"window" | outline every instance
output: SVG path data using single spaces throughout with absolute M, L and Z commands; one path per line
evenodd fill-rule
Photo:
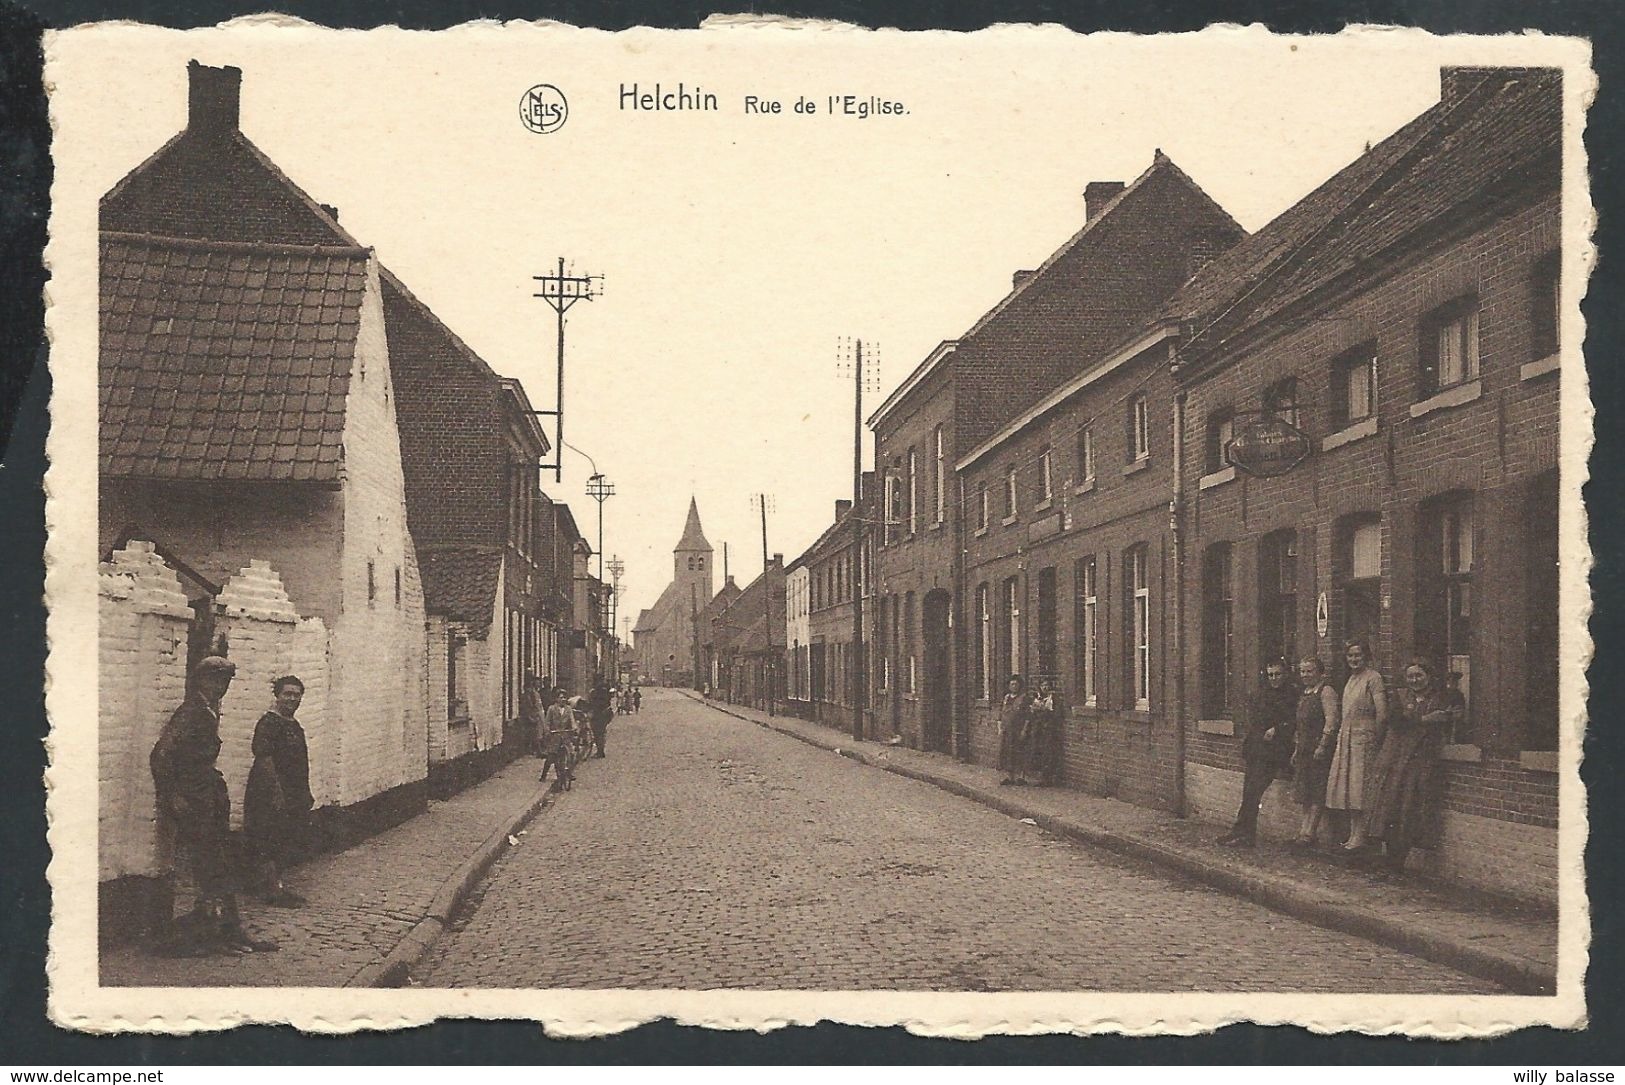
M 1420 349 L 1422 388 L 1426 395 L 1478 379 L 1479 374 L 1478 323 L 1478 301 L 1470 296 L 1452 302 L 1434 311 L 1422 320 Z
M 904 598 L 901 634 L 904 647 L 904 672 L 902 678 L 903 690 L 905 694 L 913 695 L 916 691 L 915 611 L 915 592 L 907 592 Z
M 1127 443 L 1128 461 L 1133 462 L 1146 459 L 1150 451 L 1149 418 L 1148 403 L 1145 395 L 1136 395 L 1131 399 L 1127 420 Z
M 1053 465 L 1051 448 L 1045 447 L 1040 454 L 1039 465 L 1040 504 L 1049 504 L 1053 498 Z
M 987 583 L 977 585 L 975 596 L 976 608 L 974 631 L 975 645 L 975 688 L 981 700 L 991 699 L 990 682 L 992 667 L 992 640 L 990 634 L 990 589 Z
M 999 631 L 1000 638 L 998 659 L 1003 671 L 1000 679 L 1006 679 L 1010 676 L 1022 673 L 1020 664 L 1022 635 L 1021 624 L 1019 577 L 1012 576 L 1004 580 L 1002 587 L 1002 610 Z
M 885 541 L 888 546 L 896 542 L 897 530 L 901 522 L 901 512 L 900 508 L 901 498 L 900 490 L 901 482 L 895 475 L 887 474 L 885 484 L 885 502 L 884 509 L 885 531 Z
M 1086 426 L 1079 431 L 1077 452 L 1080 484 L 1089 485 L 1093 483 L 1095 478 L 1095 453 L 1092 427 Z
M 1266 413 L 1295 427 L 1299 426 L 1300 419 L 1296 378 L 1289 377 L 1282 379 L 1267 387 L 1263 399 L 1263 408 Z
M 945 520 L 947 477 L 943 428 L 939 424 L 934 431 L 935 463 L 935 523 L 942 524 Z
M 1099 589 L 1096 559 L 1090 556 L 1076 560 L 1074 568 L 1075 610 L 1076 691 L 1083 704 L 1093 706 L 1097 704 L 1098 688 L 1098 611 Z
M 1147 547 L 1142 544 L 1132 548 L 1125 553 L 1126 639 L 1130 649 L 1128 664 L 1128 687 L 1134 709 L 1148 709 L 1150 704 L 1149 647 L 1149 594 L 1147 560 Z
M 1296 639 L 1297 536 L 1294 530 L 1280 530 L 1265 536 L 1260 545 L 1259 558 L 1259 631 L 1261 658 L 1264 662 L 1278 658 L 1286 661 L 1290 674 L 1298 658 Z
M 987 487 L 985 483 L 979 486 L 977 493 L 977 531 L 985 531 L 989 525 L 990 505 L 990 497 Z
M 1376 515 L 1361 515 L 1345 519 L 1341 525 L 1338 562 L 1343 600 L 1344 618 L 1343 639 L 1374 642 L 1380 630 L 1381 554 L 1381 522 Z
M 1559 253 L 1550 253 L 1536 263 L 1532 278 L 1532 359 L 1542 359 L 1557 353 L 1559 349 L 1559 331 L 1561 323 L 1560 274 Z
M 1201 713 L 1206 718 L 1223 718 L 1228 714 L 1234 692 L 1233 553 L 1231 543 L 1215 543 L 1207 548 L 1203 562 L 1202 603 Z
M 1339 430 L 1374 417 L 1376 406 L 1376 353 L 1374 345 L 1364 345 L 1339 356 L 1332 364 L 1332 383 L 1333 389 L 1332 418 L 1334 424 Z
M 1416 644 L 1421 653 L 1444 667 L 1445 672 L 1460 675 L 1460 692 L 1469 698 L 1471 663 L 1472 581 L 1474 558 L 1474 520 L 1471 494 L 1452 494 L 1431 501 L 1422 507 L 1419 541 L 1416 619 Z M 1453 740 L 1460 742 L 1471 741 L 1465 715 Z
M 908 528 L 910 536 L 916 533 L 918 529 L 917 510 L 917 458 L 915 449 L 910 448 L 908 452 L 907 467 L 907 508 Z
M 1559 590 L 1558 521 L 1559 509 L 1558 472 L 1553 470 L 1536 477 L 1530 484 L 1524 522 L 1531 527 L 1526 547 L 1529 575 L 1526 584 L 1526 616 L 1528 632 L 1526 651 L 1526 720 L 1521 746 L 1527 750 L 1553 750 L 1557 749 L 1559 697 L 1558 674 L 1558 600 Z
M 448 637 L 447 644 L 447 707 L 448 719 L 458 719 L 467 715 L 467 710 L 460 684 L 461 661 L 466 640 L 462 635 L 453 634 Z
M 1057 661 L 1058 635 L 1057 620 L 1057 575 L 1055 567 L 1046 567 L 1039 571 L 1037 579 L 1037 626 L 1036 630 L 1037 678 L 1058 678 Z
M 1004 482 L 1003 516 L 1006 521 L 1013 519 L 1017 514 L 1017 468 L 1012 464 L 1006 471 Z
M 1205 438 L 1204 473 L 1213 473 L 1221 470 L 1228 465 L 1225 458 L 1226 447 L 1234 436 L 1234 416 L 1231 408 L 1220 408 L 1210 414 L 1207 422 Z

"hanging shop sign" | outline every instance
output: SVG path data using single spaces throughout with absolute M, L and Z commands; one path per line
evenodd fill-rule
M 1226 462 L 1251 475 L 1258 477 L 1273 477 L 1287 473 L 1306 459 L 1311 451 L 1311 439 L 1295 426 L 1274 414 L 1259 413 L 1236 416 L 1234 435 L 1223 449 Z

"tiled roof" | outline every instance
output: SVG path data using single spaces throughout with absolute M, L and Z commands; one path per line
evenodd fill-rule
M 418 555 L 427 611 L 471 624 L 482 634 L 491 624 L 502 554 L 500 550 L 492 548 L 447 548 L 420 550 Z
M 1526 70 L 1492 75 L 1474 88 L 1435 106 L 1360 157 L 1276 219 L 1204 268 L 1165 308 L 1165 319 L 1190 321 L 1206 349 L 1266 319 L 1334 279 L 1367 263 L 1432 223 L 1457 216 L 1472 205 L 1531 184 L 1557 186 L 1561 133 L 1560 75 L 1556 71 Z
M 101 471 L 107 477 L 335 481 L 340 477 L 346 399 L 370 252 L 353 246 L 300 246 L 210 242 L 104 232 L 101 239 L 100 394 Z

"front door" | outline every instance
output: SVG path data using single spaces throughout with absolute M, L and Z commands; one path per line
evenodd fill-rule
M 935 590 L 925 596 L 923 612 L 924 684 L 922 701 L 924 742 L 928 750 L 950 753 L 952 714 L 949 657 L 949 616 L 950 594 L 942 590 Z

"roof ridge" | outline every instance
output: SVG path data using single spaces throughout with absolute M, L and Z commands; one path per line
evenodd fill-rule
M 160 234 L 111 230 L 101 230 L 99 239 L 160 248 L 201 251 L 340 256 L 364 258 L 372 256 L 375 252 L 371 247 L 358 245 L 323 245 L 283 242 L 236 241 L 179 237 Z

